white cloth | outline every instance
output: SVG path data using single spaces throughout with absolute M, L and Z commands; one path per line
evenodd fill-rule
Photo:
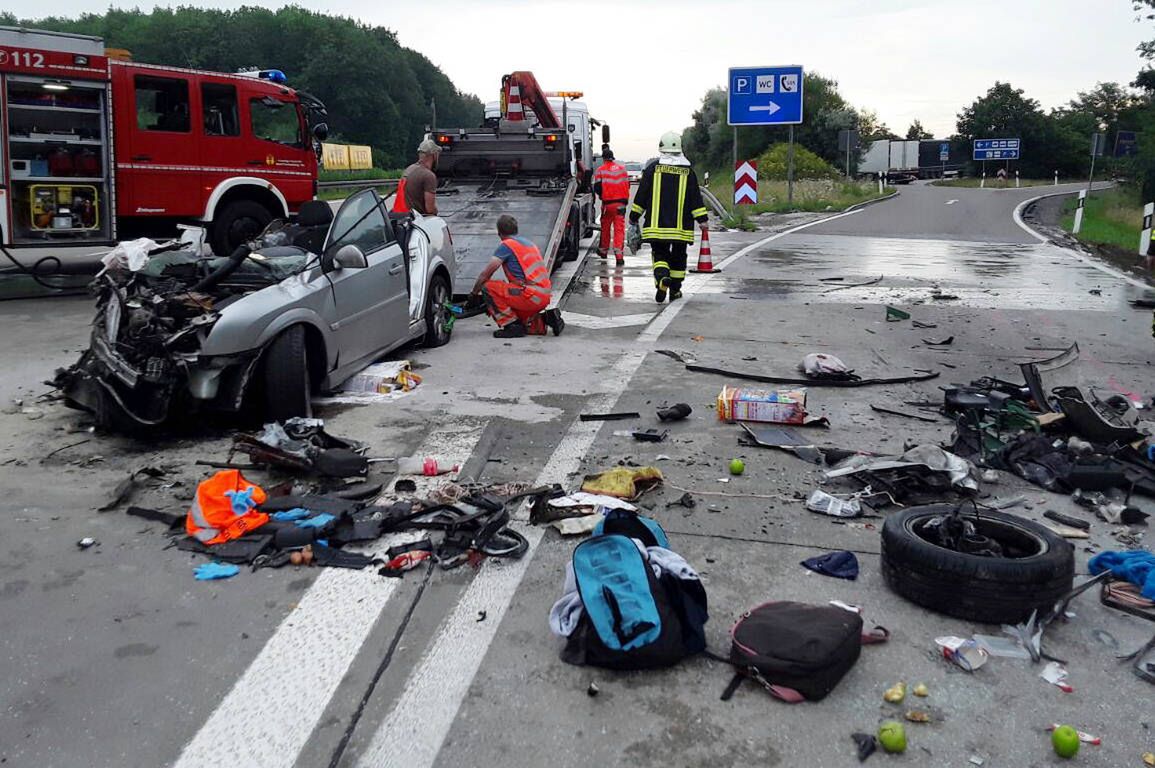
M 682 154 L 660 153 L 658 160 L 659 164 L 678 166 L 690 166 L 691 164 L 689 160 Z

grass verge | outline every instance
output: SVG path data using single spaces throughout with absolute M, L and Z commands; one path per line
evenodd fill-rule
M 788 194 L 787 183 L 783 181 L 760 179 L 758 183 L 759 202 L 754 205 L 739 206 L 737 214 L 732 219 L 737 222 L 745 222 L 748 216 L 769 213 L 842 211 L 854 205 L 876 199 L 894 192 L 894 187 L 886 187 L 880 196 L 877 184 L 873 182 L 864 183 L 839 180 L 795 180 L 792 203 L 787 201 Z M 733 200 L 733 172 L 712 172 L 708 188 L 726 205 Z M 736 222 L 735 227 L 742 228 Z
M 974 177 L 966 177 L 955 179 L 941 179 L 930 182 L 933 186 L 975 188 L 980 187 L 981 179 Z M 984 188 L 991 189 L 998 189 L 1015 188 L 1015 182 L 1013 178 L 1006 181 L 1000 181 L 996 178 L 988 177 Z M 1019 179 L 1020 187 L 1034 187 L 1054 185 L 1054 178 L 1050 179 Z M 1060 183 L 1068 183 L 1072 180 L 1060 179 Z
M 1132 253 L 1137 251 L 1140 236 L 1142 219 L 1142 207 L 1133 188 L 1127 187 L 1117 187 L 1111 189 L 1093 192 L 1087 199 L 1081 231 L 1076 237 L 1083 242 L 1095 245 L 1111 245 Z M 1077 199 L 1072 197 L 1064 202 L 1061 224 L 1065 231 L 1072 232 Z

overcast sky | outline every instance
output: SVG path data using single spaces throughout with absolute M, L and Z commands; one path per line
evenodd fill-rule
M 916 117 L 939 138 L 954 132 L 956 114 L 998 80 L 1009 81 L 1048 108 L 1061 105 L 1077 93 L 1105 81 L 1130 82 L 1143 64 L 1134 49 L 1141 40 L 1155 38 L 1155 24 L 1138 22 L 1129 0 L 748 0 L 739 3 L 726 0 L 572 0 L 443 0 L 419 3 L 300 0 L 303 7 L 349 16 L 395 30 L 402 44 L 424 53 L 462 89 L 486 100 L 496 99 L 501 74 L 518 69 L 532 69 L 546 90 L 582 90 L 593 115 L 610 123 L 619 159 L 644 159 L 654 154 L 658 138 L 664 131 L 686 127 L 707 88 L 726 85 L 728 67 L 795 64 L 838 80 L 841 92 L 855 107 L 872 109 L 900 135 Z M 6 0 L 5 7 L 21 18 L 104 11 L 108 1 L 56 0 L 48 6 L 38 0 Z M 188 5 L 236 7 L 235 2 L 185 0 Z M 277 7 L 285 3 L 245 0 L 246 4 Z M 292 77 L 292 61 L 267 63 L 284 68 Z M 150 7 L 147 1 L 123 6 Z

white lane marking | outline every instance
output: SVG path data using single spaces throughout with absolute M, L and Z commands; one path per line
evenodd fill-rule
M 207 768 L 224 765 L 292 768 L 337 688 L 397 586 L 398 580 L 380 578 L 373 567 L 359 571 L 331 568 L 320 574 L 192 740 L 188 743 L 175 764 L 176 768 Z M 473 423 L 467 427 L 460 425 L 432 431 L 421 445 L 421 453 L 461 465 L 474 450 L 484 427 Z M 380 550 L 414 537 L 410 534 L 399 534 L 376 541 L 370 550 Z M 294 690 L 308 691 L 306 696 L 290 695 L 288 685 Z
M 1104 273 L 1147 291 L 1151 290 L 1152 286 L 1140 280 L 1129 276 L 1114 268 L 1095 259 L 1087 257 L 1073 249 L 1055 245 L 1059 250 L 1065 254 Z M 1026 224 L 1022 217 L 1022 212 L 1029 205 L 1042 199 L 1072 193 L 1056 193 L 1052 194 L 1036 196 L 1019 204 L 1013 211 L 1013 219 L 1016 224 L 1027 233 L 1046 244 L 1050 240 Z
M 420 768 L 434 764 L 464 699 L 535 554 L 542 537 L 542 529 L 526 525 L 518 526 L 529 542 L 528 552 L 518 561 L 503 563 L 488 561 L 447 618 L 406 684 L 403 692 L 355 764 L 363 768 Z M 649 352 L 647 348 L 657 340 L 687 303 L 681 301 L 665 306 L 602 380 L 605 392 L 592 398 L 587 407 L 591 411 L 611 412 Z M 601 424 L 574 420 L 539 476 L 536 484 L 567 483 L 593 444 Z M 812 226 L 859 212 L 853 211 L 808 223 L 770 236 L 739 250 L 718 265 L 723 268 L 763 245 Z M 690 274 L 684 284 L 690 289 L 711 280 L 712 274 Z M 486 622 L 475 621 L 480 610 L 487 612 Z
M 960 201 L 957 200 L 959 199 L 952 199 L 945 202 L 945 205 L 952 205 Z
M 606 317 L 566 312 L 564 316 L 566 324 L 593 330 L 602 330 L 640 325 L 644 325 L 651 321 L 656 313 L 653 312 Z

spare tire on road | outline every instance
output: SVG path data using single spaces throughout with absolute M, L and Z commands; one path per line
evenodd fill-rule
M 961 516 L 974 525 L 976 534 L 998 542 L 1004 555 L 996 557 L 951 550 L 937 543 L 932 521 L 957 511 L 954 504 L 937 504 L 907 509 L 886 517 L 881 534 L 881 569 L 888 586 L 898 594 L 925 608 L 959 618 L 988 623 L 1017 623 L 1028 618 L 1033 609 L 1047 609 L 1072 588 L 1074 575 L 1074 547 L 1067 541 L 1037 523 L 998 511 L 964 511 Z

